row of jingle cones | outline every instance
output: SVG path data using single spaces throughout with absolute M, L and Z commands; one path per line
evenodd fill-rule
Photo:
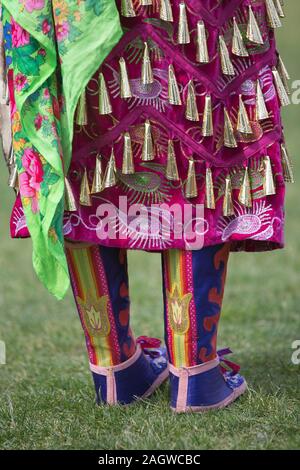
M 97 155 L 93 179 L 92 188 L 90 189 L 87 172 L 86 168 L 82 176 L 80 191 L 80 204 L 88 206 L 92 205 L 91 194 L 95 194 L 100 192 L 106 188 L 115 186 L 117 182 L 116 167 L 114 152 L 112 151 L 111 156 L 107 164 L 103 179 L 102 176 L 101 157 Z M 189 162 L 187 177 L 184 185 L 185 189 L 185 197 L 190 198 L 197 197 L 198 193 L 195 168 L 195 161 L 191 158 Z M 169 139 L 168 146 L 168 155 L 166 169 L 166 178 L 169 180 L 180 180 L 174 149 L 173 141 Z M 264 195 L 274 195 L 276 191 L 272 170 L 271 162 L 269 156 L 264 156 Z M 243 179 L 238 198 L 241 203 L 246 206 L 251 207 L 252 203 L 251 188 L 248 167 L 245 167 Z M 124 138 L 124 152 L 122 168 L 122 172 L 126 174 L 130 174 L 134 172 L 134 167 L 129 133 L 125 133 Z M 210 209 L 214 209 L 215 205 L 214 188 L 211 168 L 207 166 L 205 178 L 206 183 L 205 188 L 205 206 Z M 289 183 L 294 183 L 294 179 L 292 165 L 289 155 L 284 144 L 281 144 L 281 160 L 284 180 Z M 223 203 L 223 213 L 226 217 L 233 214 L 231 179 L 229 173 L 225 180 L 225 191 Z M 65 187 L 66 209 L 70 211 L 77 211 L 77 206 L 76 201 L 68 178 L 65 178 Z M 19 190 L 17 166 L 12 162 L 8 185 L 18 191 Z
M 116 164 L 113 149 L 102 179 L 101 157 L 97 155 L 91 190 L 86 169 L 85 167 L 80 188 L 80 197 L 79 201 L 81 205 L 92 206 L 91 194 L 96 194 L 107 188 L 114 187 L 117 183 L 117 179 Z M 187 198 L 193 198 L 198 196 L 198 190 L 194 159 L 190 158 L 188 164 L 187 178 L 183 184 L 184 189 L 184 193 Z M 263 158 L 264 168 L 264 175 L 263 184 L 265 196 L 276 194 L 276 190 L 270 157 L 267 155 Z M 180 180 L 175 154 L 173 141 L 169 139 L 168 146 L 168 154 L 165 177 L 169 180 Z M 251 184 L 247 165 L 244 169 L 244 173 L 238 197 L 239 202 L 248 207 L 252 207 Z M 124 135 L 124 147 L 123 154 L 122 173 L 126 174 L 130 174 L 134 173 L 134 165 L 130 140 L 130 135 L 127 131 Z M 215 200 L 212 169 L 207 165 L 205 175 L 205 207 L 209 209 L 215 209 Z M 228 216 L 233 214 L 233 210 L 231 178 L 229 173 L 225 180 L 225 191 L 223 203 L 223 215 Z M 294 182 L 291 160 L 283 143 L 281 146 L 281 159 L 284 178 L 286 182 Z M 66 208 L 70 211 L 77 211 L 76 199 L 73 194 L 69 180 L 65 177 L 65 184 Z
M 290 104 L 288 81 L 290 77 L 282 60 L 279 56 L 278 66 L 272 69 L 278 96 L 282 106 Z M 200 19 L 197 24 L 197 61 L 201 63 L 208 63 L 210 59 L 208 54 L 207 37 L 204 22 Z M 181 105 L 182 101 L 173 65 L 171 63 L 168 68 L 168 93 L 169 103 L 173 105 Z M 99 79 L 99 115 L 112 114 L 112 107 L 104 76 L 100 72 Z M 146 86 L 155 82 L 151 62 L 148 44 L 145 40 L 144 46 L 141 76 L 141 83 Z M 120 84 L 120 96 L 124 99 L 132 98 L 133 94 L 131 88 L 125 59 L 122 56 L 119 60 Z M 266 5 L 270 26 L 275 28 L 281 26 L 280 17 L 284 16 L 281 1 L 266 0 Z M 222 70 L 225 75 L 236 75 L 223 35 L 219 35 L 219 41 L 220 59 Z M 249 55 L 245 46 L 241 32 L 235 18 L 233 18 L 232 54 L 244 57 Z M 246 36 L 248 40 L 256 44 L 263 44 L 263 39 L 251 6 L 249 4 L 249 17 Z M 200 120 L 196 107 L 195 93 L 193 79 L 188 82 L 188 90 L 186 102 L 186 118 L 193 121 Z M 181 2 L 179 6 L 182 25 L 179 29 L 180 34 L 179 43 L 190 42 L 190 37 L 187 24 L 185 3 Z M 79 125 L 87 125 L 86 98 L 85 91 L 81 96 L 77 110 L 76 121 Z M 211 135 L 210 103 L 206 103 L 208 113 L 203 125 L 203 136 Z M 267 116 L 262 94 L 260 89 L 257 85 L 257 97 L 259 110 L 258 115 Z M 124 1 L 122 5 L 122 13 L 126 16 L 135 16 L 131 1 Z M 171 7 L 168 1 L 161 1 L 161 18 L 172 22 L 172 18 L 168 20 L 164 12 L 169 11 Z M 144 5 L 152 5 L 151 0 L 145 0 Z
M 278 66 L 272 69 L 276 88 L 281 105 L 285 106 L 290 103 L 288 82 L 290 78 L 286 68 L 280 56 L 278 60 Z M 186 119 L 193 121 L 199 121 L 199 114 L 197 108 L 194 83 L 192 79 L 188 81 L 187 90 L 185 115 Z M 197 24 L 197 61 L 205 63 L 209 62 L 205 25 L 201 19 Z M 168 93 L 169 103 L 173 105 L 182 105 L 182 100 L 173 65 L 171 63 L 168 68 Z M 112 114 L 112 106 L 103 73 L 99 74 L 99 115 Z M 122 56 L 119 60 L 120 82 L 120 97 L 126 99 L 133 97 L 125 59 Z M 154 78 L 149 51 L 148 43 L 144 41 L 144 48 L 141 75 L 141 81 L 143 85 L 149 85 L 154 82 Z M 270 26 L 275 27 L 281 26 L 280 17 L 284 16 L 282 4 L 279 0 L 274 4 L 274 0 L 266 0 L 266 5 Z M 254 14 L 251 5 L 249 5 L 249 17 L 246 36 L 252 43 L 263 44 L 263 40 Z M 219 35 L 221 65 L 223 73 L 227 75 L 235 75 L 234 68 L 223 36 Z M 232 53 L 241 56 L 248 56 L 241 32 L 235 18 L 233 18 L 233 28 Z M 210 95 L 206 95 L 202 128 L 202 136 L 213 136 L 213 131 L 211 99 Z M 257 82 L 256 91 L 256 120 L 267 119 L 268 114 L 260 84 Z M 251 134 L 252 130 L 246 110 L 242 102 L 240 102 L 239 116 L 237 126 L 237 130 L 242 133 Z M 180 42 L 185 40 L 190 42 L 187 23 L 185 3 L 181 2 L 179 6 L 180 10 L 179 32 L 182 31 Z M 224 109 L 224 118 L 226 130 L 224 137 L 225 146 L 232 147 L 236 146 L 228 111 Z M 79 125 L 87 125 L 86 98 L 84 92 L 79 102 L 76 121 Z M 127 16 L 136 16 L 131 1 L 124 1 L 122 5 L 122 15 Z M 172 11 L 170 3 L 162 0 L 161 5 L 161 18 L 173 22 L 172 14 L 169 20 L 165 12 Z M 143 5 L 152 5 L 152 0 L 144 0 Z
M 284 64 L 279 55 L 277 68 L 273 67 L 272 71 L 277 94 L 280 102 L 282 106 L 287 106 L 290 102 L 288 81 L 290 77 Z M 190 80 L 187 85 L 185 105 L 185 119 L 192 121 L 200 121 L 199 110 L 198 112 L 194 81 Z M 203 112 L 203 119 L 201 128 L 203 137 L 208 137 L 213 136 L 213 112 L 211 94 L 205 95 L 205 102 Z M 99 74 L 99 115 L 112 114 L 112 106 L 103 73 Z M 175 74 L 174 67 L 170 63 L 168 71 L 168 93 L 169 103 L 173 105 L 182 105 L 182 100 Z M 243 134 L 252 134 L 252 130 L 250 120 L 244 103 L 240 94 L 239 99 L 239 106 L 236 130 Z M 259 80 L 256 80 L 256 96 L 255 119 L 258 121 L 268 119 L 269 115 Z M 234 129 L 228 111 L 224 105 L 224 145 L 227 147 L 237 147 L 237 143 L 234 134 Z M 124 58 L 120 58 L 120 93 L 122 98 L 129 98 L 132 96 L 125 62 Z M 84 92 L 79 101 L 76 118 L 77 125 L 87 125 L 86 96 Z M 143 72 L 148 77 L 153 76 L 151 68 L 148 61 L 147 73 Z
M 186 5 L 183 1 L 179 3 L 179 16 L 177 34 L 177 44 L 189 44 L 191 41 Z M 281 19 L 279 19 L 284 17 L 283 4 L 282 0 L 265 0 L 268 21 L 271 28 L 277 28 L 282 26 Z M 209 63 L 209 58 L 207 43 L 207 36 L 204 23 L 201 19 L 197 24 L 197 61 L 201 63 Z M 264 44 L 263 38 L 256 18 L 251 5 L 249 5 L 248 22 L 247 24 L 246 37 L 252 43 L 261 45 Z M 249 55 L 245 46 L 241 32 L 235 18 L 233 18 L 233 30 L 232 53 L 238 56 L 247 56 Z M 172 8 L 170 0 L 160 0 L 160 9 L 159 13 L 160 19 L 169 22 L 173 22 L 174 20 Z M 125 17 L 135 17 L 136 15 L 132 0 L 122 0 L 121 5 L 121 14 Z M 140 5 L 147 6 L 152 5 L 152 0 L 140 0 Z M 221 34 L 220 39 L 221 59 L 223 49 L 225 44 L 223 36 Z M 226 63 L 224 73 L 235 74 L 232 67 L 228 73 Z

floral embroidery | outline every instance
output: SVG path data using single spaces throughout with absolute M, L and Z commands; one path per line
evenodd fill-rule
M 28 82 L 26 76 L 20 73 L 18 73 L 15 78 L 15 80 L 14 82 L 16 91 L 21 92 L 28 84 Z
M 25 149 L 22 159 L 22 164 L 25 171 L 19 175 L 20 193 L 22 197 L 30 199 L 32 212 L 34 213 L 38 212 L 39 208 L 38 201 L 39 196 L 38 195 L 40 188 L 41 183 L 43 180 L 43 167 L 39 156 L 37 152 L 31 149 Z
M 67 38 L 70 31 L 69 24 L 69 23 L 65 21 L 66 22 L 60 23 L 62 24 L 57 24 L 56 28 L 56 32 L 58 41 L 62 41 Z
M 182 335 L 188 331 L 189 327 L 189 305 L 192 298 L 192 293 L 188 293 L 183 295 L 180 294 L 179 288 L 176 283 L 172 293 L 167 291 L 168 309 L 168 316 L 172 330 L 176 333 Z
M 96 296 L 96 294 L 91 291 L 86 293 L 86 298 L 82 299 L 78 296 L 76 298 L 82 312 L 84 324 L 88 330 L 91 337 L 95 339 L 98 337 L 108 336 L 110 332 L 110 325 L 107 308 L 108 304 L 108 295 L 104 295 L 100 297 Z
M 19 24 L 15 22 L 13 18 L 12 17 L 11 28 L 12 46 L 15 47 L 20 47 L 29 44 L 30 40 L 29 33 L 22 28 Z
M 52 27 L 48 20 L 46 18 L 42 23 L 42 31 L 44 35 L 49 35 L 49 34 L 51 31 Z
M 44 8 L 45 4 L 45 0 L 19 0 L 19 3 L 22 3 L 27 11 L 30 13 L 31 13 L 35 10 L 41 10 Z
M 82 33 L 82 32 L 76 24 L 80 22 L 81 16 L 79 7 L 80 1 L 76 3 L 72 6 L 67 4 L 66 0 L 53 0 L 53 12 L 55 20 L 55 28 L 60 54 L 64 55 L 67 51 L 67 46 L 68 42 L 72 42 L 78 38 Z

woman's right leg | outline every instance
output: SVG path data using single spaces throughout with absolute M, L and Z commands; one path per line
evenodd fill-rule
M 188 411 L 203 411 L 213 408 L 219 408 L 227 405 L 236 399 L 246 388 L 245 380 L 238 374 L 223 373 L 219 363 L 219 357 L 217 351 L 217 333 L 222 304 L 230 245 L 226 243 L 193 251 L 173 249 L 167 250 L 162 253 L 163 288 L 165 320 L 165 334 L 169 363 L 171 391 L 171 405 L 174 410 L 179 412 Z M 225 350 L 223 354 L 229 351 Z

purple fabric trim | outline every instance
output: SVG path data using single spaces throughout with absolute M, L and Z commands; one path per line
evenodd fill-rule
M 243 0 L 231 0 L 228 4 L 223 10 L 219 9 L 216 10 L 217 14 L 215 18 L 205 7 L 201 1 L 197 1 L 192 2 L 194 11 L 199 13 L 205 21 L 213 26 L 218 26 L 223 24 L 227 19 L 231 18 L 233 13 L 238 6 L 243 3 Z
M 278 126 L 272 131 L 263 135 L 261 139 L 242 149 L 237 154 L 231 155 L 232 150 L 228 149 L 228 155 L 225 160 L 221 160 L 219 155 L 214 156 L 207 151 L 203 145 L 198 144 L 181 129 L 177 127 L 160 113 L 156 109 L 145 106 L 140 106 L 139 108 L 135 108 L 125 116 L 121 123 L 105 134 L 92 142 L 85 147 L 74 152 L 74 160 L 79 160 L 83 167 L 85 166 L 84 160 L 88 158 L 88 155 L 96 151 L 113 144 L 119 135 L 126 130 L 138 120 L 144 117 L 158 119 L 167 126 L 172 129 L 174 135 L 181 139 L 196 154 L 201 156 L 201 160 L 206 160 L 211 164 L 219 168 L 228 168 L 237 164 L 242 163 L 257 153 L 263 147 L 268 146 L 282 138 L 281 128 Z M 109 159 L 109 154 L 106 158 L 104 154 L 103 159 Z M 193 159 L 197 162 L 197 157 Z

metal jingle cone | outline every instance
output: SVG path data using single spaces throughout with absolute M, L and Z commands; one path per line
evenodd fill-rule
M 130 134 L 129 132 L 125 132 L 123 138 L 123 143 L 124 141 L 123 148 L 123 154 L 122 169 L 122 173 L 125 174 L 132 174 L 135 172 L 133 156 L 131 140 Z
M 192 198 L 197 197 L 198 193 L 196 178 L 195 169 L 195 163 L 192 157 L 189 161 L 188 171 L 187 178 L 185 184 L 185 196 L 188 198 Z
M 295 181 L 293 171 L 293 165 L 290 157 L 286 148 L 284 144 L 281 144 L 281 160 L 283 175 L 284 181 L 288 183 L 294 183 Z
M 289 105 L 290 103 L 290 99 L 288 94 L 286 90 L 280 75 L 278 71 L 274 66 L 272 70 L 273 75 L 279 100 L 280 100 L 280 102 L 283 107 Z
M 102 168 L 101 157 L 99 154 L 96 156 L 96 160 L 94 174 L 93 178 L 91 194 L 94 194 L 98 193 L 102 191 Z
M 276 7 L 273 0 L 265 0 L 266 4 L 267 14 L 269 24 L 271 28 L 278 28 L 282 26 L 282 24 Z
M 76 110 L 75 123 L 80 126 L 84 126 L 88 124 L 87 114 L 86 97 L 86 91 L 84 90 L 80 96 L 77 106 Z
M 135 17 L 136 15 L 133 4 L 132 0 L 121 0 L 121 15 L 125 17 Z
M 2 90 L 1 96 L 2 95 L 3 104 L 9 105 L 10 100 L 9 93 L 8 81 L 7 80 L 5 76 L 3 83 Z
M 207 40 L 205 25 L 203 21 L 199 20 L 197 23 L 197 46 L 196 57 L 196 61 L 200 63 L 209 63 L 209 58 Z
M 264 157 L 264 179 L 263 183 L 264 191 L 264 195 L 267 196 L 276 194 L 276 190 L 274 180 L 271 161 L 269 156 L 268 155 Z
M 175 74 L 173 65 L 171 63 L 168 68 L 168 95 L 169 103 L 173 105 L 180 105 L 182 104 L 178 85 Z
M 236 19 L 234 16 L 233 21 L 233 30 L 232 49 L 232 53 L 235 55 L 242 57 L 247 57 L 250 55 L 249 54 L 245 46 L 241 32 L 236 21 Z
M 237 131 L 243 134 L 251 134 L 253 133 L 251 125 L 247 111 L 241 95 L 239 95 L 239 107 L 237 123 Z
M 169 180 L 179 180 L 179 173 L 178 171 L 176 158 L 173 141 L 170 139 L 168 142 L 168 154 L 167 159 L 166 174 L 166 178 Z
M 252 207 L 251 185 L 249 174 L 248 167 L 245 167 L 244 174 L 241 187 L 239 192 L 238 199 L 241 204 L 247 207 Z
M 19 175 L 17 174 L 15 182 L 15 184 L 14 188 L 13 188 L 17 195 L 19 193 L 20 189 L 19 179 Z
M 219 43 L 221 66 L 223 74 L 231 76 L 235 75 L 235 73 L 233 65 L 230 58 L 229 52 L 226 45 L 223 35 L 219 35 Z
M 99 73 L 99 114 L 102 115 L 106 115 L 112 113 L 112 107 L 110 101 L 110 99 L 106 85 L 103 73 Z
M 90 189 L 88 180 L 87 171 L 85 167 L 84 172 L 81 182 L 80 191 L 80 204 L 86 206 L 91 206 L 92 204 L 90 194 Z
M 11 143 L 11 145 L 8 158 L 7 163 L 9 166 L 14 164 L 15 162 L 15 154 L 13 149 L 13 145 Z
M 252 9 L 251 5 L 249 5 L 249 16 L 246 35 L 248 40 L 256 44 L 263 45 L 264 43 L 258 24 Z
M 170 1 L 171 0 L 161 0 L 160 5 L 160 19 L 166 21 L 173 22 L 173 18 L 172 7 Z
M 282 0 L 275 0 L 275 4 L 279 17 L 284 18 L 285 16 L 285 15 L 282 2 L 280 1 Z
M 104 176 L 103 178 L 102 189 L 103 189 L 115 186 L 117 181 L 116 174 L 116 166 L 114 152 L 113 148 L 112 147 L 111 155 L 109 160 L 107 163 Z
M 211 95 L 206 95 L 205 98 L 205 103 L 203 115 L 202 132 L 202 136 L 207 137 L 213 136 L 213 125 L 212 108 Z
M 279 54 L 278 61 L 278 68 L 280 72 L 280 74 L 286 78 L 286 80 L 290 80 L 290 76 L 286 67 L 283 61 L 281 56 Z
M 146 119 L 144 127 L 144 139 L 142 151 L 142 160 L 145 161 L 150 161 L 154 159 L 155 158 L 154 151 L 154 145 L 152 137 L 151 126 L 150 121 Z
M 282 80 L 284 86 L 288 95 L 292 94 L 291 93 L 289 86 L 289 84 L 290 76 L 284 63 L 280 55 L 279 54 L 277 69 L 279 73 Z
M 225 189 L 223 201 L 223 214 L 226 218 L 227 217 L 234 215 L 234 211 L 232 197 L 232 189 L 231 178 L 229 174 L 227 174 L 225 180 Z
M 187 18 L 186 10 L 186 6 L 184 2 L 180 2 L 179 7 L 179 16 L 178 33 L 177 40 L 178 44 L 186 44 L 190 43 L 190 36 L 188 23 Z
M 131 98 L 132 96 L 129 79 L 128 76 L 127 68 L 125 60 L 122 56 L 119 60 L 120 78 L 120 95 L 122 99 Z
M 205 198 L 205 206 L 209 209 L 215 209 L 215 205 L 214 188 L 213 183 L 212 172 L 210 167 L 206 167 L 206 180 L 205 191 L 206 189 Z
M 149 52 L 149 50 L 147 42 L 144 42 L 143 62 L 142 63 L 142 74 L 141 78 L 142 82 L 143 85 L 147 85 L 152 84 L 154 80 L 150 57 Z
M 235 137 L 232 123 L 227 110 L 224 106 L 224 146 L 230 148 L 236 148 L 238 145 L 236 140 Z
M 261 88 L 259 79 L 257 79 L 256 86 L 256 99 L 255 116 L 257 121 L 263 120 L 268 118 L 270 116 L 269 115 L 264 98 L 264 96 Z
M 190 120 L 191 121 L 199 121 L 199 115 L 197 107 L 194 84 L 193 85 L 193 80 L 190 80 L 188 84 L 188 88 L 186 102 L 186 106 L 185 115 L 186 119 Z
M 67 211 L 73 212 L 77 210 L 76 200 L 72 190 L 71 185 L 67 177 L 64 178 L 65 184 L 65 207 Z
M 18 187 L 18 175 L 17 166 L 18 165 L 14 164 L 10 167 L 10 171 L 8 181 L 8 187 L 15 189 L 19 188 Z

